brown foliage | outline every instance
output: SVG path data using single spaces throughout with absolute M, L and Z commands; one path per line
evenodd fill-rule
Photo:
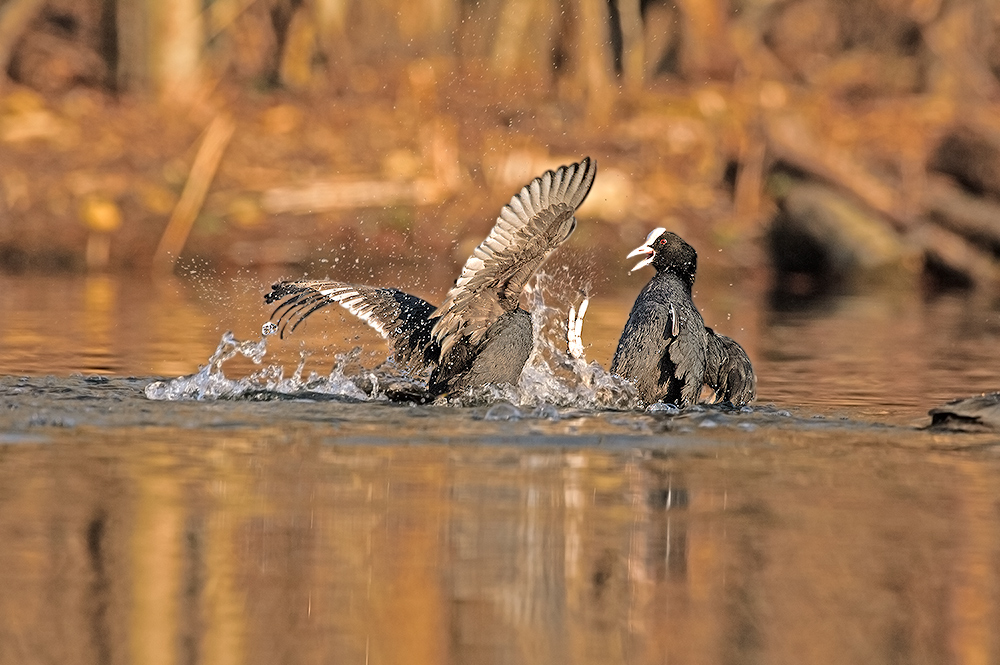
M 755 239 L 774 210 L 764 184 L 777 165 L 844 192 L 905 236 L 929 223 L 979 244 L 947 208 L 957 197 L 918 195 L 937 169 L 990 200 L 1000 188 L 990 165 L 1000 66 L 1000 16 L 988 0 L 946 3 L 933 0 L 794 0 L 788 3 L 637 0 L 604 0 L 360 1 L 341 0 L 214 0 L 202 12 L 200 2 L 128 3 L 10 0 L 0 13 L 0 57 L 9 48 L 8 75 L 22 87 L 8 88 L 0 114 L 2 182 L 0 244 L 28 249 L 22 224 L 71 225 L 72 233 L 54 234 L 70 253 L 81 251 L 86 233 L 75 228 L 77 211 L 88 195 L 120 205 L 124 223 L 112 236 L 110 264 L 146 264 L 188 177 L 201 131 L 222 111 L 236 118 L 234 138 L 194 211 L 188 250 L 237 262 L 308 261 L 317 251 L 287 239 L 286 216 L 301 216 L 292 235 L 350 240 L 371 235 L 360 220 L 379 217 L 376 236 L 411 253 L 451 242 L 419 231 L 425 223 L 437 228 L 479 218 L 461 237 L 478 235 L 495 214 L 488 205 L 535 169 L 589 153 L 601 159 L 604 195 L 587 204 L 629 244 L 646 225 L 677 213 L 681 229 L 723 245 Z M 144 90 L 160 93 L 151 101 L 135 96 Z

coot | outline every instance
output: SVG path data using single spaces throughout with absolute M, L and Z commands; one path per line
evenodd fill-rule
M 290 323 L 293 331 L 310 313 L 336 302 L 371 326 L 390 342 L 396 360 L 415 369 L 432 369 L 427 386 L 433 395 L 450 393 L 485 384 L 516 384 L 534 343 L 531 315 L 519 306 L 520 295 L 526 282 L 553 250 L 567 239 L 576 226 L 575 212 L 590 191 L 596 172 L 596 162 L 587 157 L 576 163 L 547 172 L 527 185 L 504 206 L 491 232 L 467 260 L 458 279 L 439 307 L 395 288 L 383 288 L 323 280 L 286 281 L 275 284 L 265 298 L 266 303 L 281 302 L 274 312 L 282 335 Z
M 697 252 L 678 235 L 658 227 L 648 235 L 645 243 L 631 252 L 627 258 L 646 255 L 631 271 L 650 265 L 657 271 L 637 297 L 621 336 L 612 361 L 611 371 L 635 383 L 640 398 L 647 403 L 664 402 L 685 406 L 696 403 L 706 382 L 715 392 L 715 401 L 724 401 L 739 405 L 746 404 L 754 398 L 756 381 L 749 359 L 743 349 L 733 340 L 705 327 L 703 319 L 691 299 L 697 268 Z
M 702 317 L 692 302 L 692 289 L 696 274 L 697 257 L 695 249 L 677 235 L 658 227 L 648 235 L 645 243 L 631 252 L 628 256 L 648 255 L 632 268 L 632 272 L 650 264 L 657 271 L 639 294 L 632 308 L 612 360 L 611 371 L 633 382 L 641 399 L 648 403 L 660 401 L 684 406 L 697 402 L 704 381 L 707 350 L 707 335 Z

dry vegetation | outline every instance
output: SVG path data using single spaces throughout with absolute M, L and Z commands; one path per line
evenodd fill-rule
M 445 274 L 491 223 L 499 203 L 540 169 L 590 153 L 602 170 L 573 243 L 598 257 L 633 245 L 652 224 L 668 224 L 700 242 L 725 247 L 735 263 L 756 264 L 758 247 L 770 246 L 777 273 L 807 291 L 821 283 L 932 275 L 941 283 L 989 287 L 997 282 L 1000 237 L 1000 8 L 988 0 L 683 0 L 675 3 L 633 0 L 373 0 L 213 0 L 204 11 L 201 1 L 8 0 L 0 4 L 0 58 L 9 76 L 0 93 L 0 261 L 9 269 L 29 266 L 170 269 L 177 253 L 227 264 L 303 264 L 342 258 L 362 273 L 387 256 L 403 266 L 419 257 L 446 257 Z

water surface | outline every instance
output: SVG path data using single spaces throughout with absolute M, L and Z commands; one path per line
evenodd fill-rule
M 1000 338 L 995 310 L 961 297 L 921 298 L 889 294 L 831 300 L 809 311 L 774 313 L 755 289 L 705 284 L 696 296 L 708 323 L 744 342 L 760 375 L 760 399 L 752 410 L 697 408 L 678 414 L 500 402 L 469 407 L 404 405 L 313 395 L 173 402 L 148 400 L 143 390 L 151 381 L 194 372 L 212 356 L 225 329 L 252 340 L 269 312 L 258 302 L 269 275 L 211 284 L 153 284 L 114 278 L 2 278 L 0 341 L 0 662 L 151 663 L 734 663 L 993 662 L 998 660 L 1000 436 L 926 431 L 926 409 L 944 399 L 997 388 L 992 352 Z M 332 309 L 283 342 L 269 337 L 266 360 L 294 370 L 304 349 L 307 367 L 329 373 L 334 355 L 362 345 L 357 363 L 374 367 L 386 354 L 377 337 Z M 606 365 L 635 291 L 595 298 L 584 331 L 589 357 Z M 260 368 L 239 356 L 223 367 L 235 379 Z

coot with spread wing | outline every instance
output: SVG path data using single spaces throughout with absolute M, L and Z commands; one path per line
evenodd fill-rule
M 575 212 L 587 197 L 596 175 L 596 162 L 587 157 L 579 162 L 548 171 L 528 184 L 504 206 L 491 232 L 466 261 L 461 273 L 440 307 L 395 288 L 374 287 L 327 280 L 286 281 L 275 284 L 265 298 L 267 303 L 281 302 L 274 311 L 282 336 L 290 323 L 292 331 L 315 310 L 337 303 L 367 323 L 389 341 L 397 361 L 414 369 L 432 369 L 427 387 L 434 396 L 488 384 L 516 384 L 534 345 L 531 315 L 519 306 L 522 288 L 551 252 L 565 241 L 576 227 Z

